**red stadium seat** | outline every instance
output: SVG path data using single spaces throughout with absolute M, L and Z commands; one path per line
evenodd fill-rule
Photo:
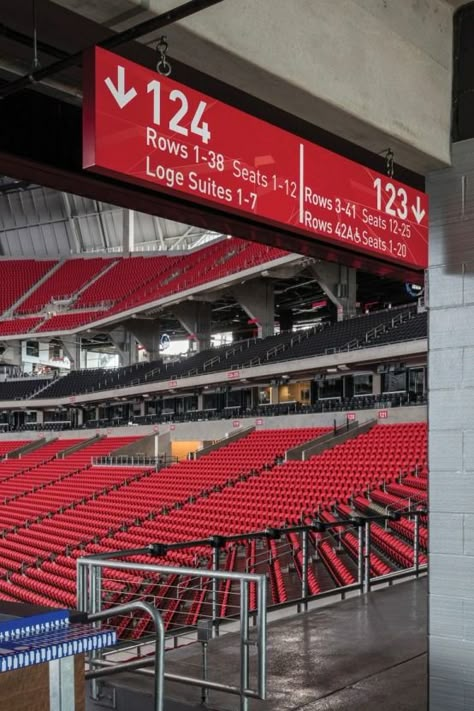
M 92 467 L 90 459 L 123 446 L 134 438 L 108 438 L 96 441 L 62 459 L 56 455 L 72 442 L 57 439 L 22 459 L 0 462 L 0 492 L 5 533 L 0 543 L 0 594 L 15 599 L 73 605 L 75 600 L 76 559 L 83 555 L 147 546 L 150 542 L 172 543 L 203 539 L 213 535 L 234 535 L 308 521 L 319 511 L 322 520 L 334 525 L 324 534 L 312 534 L 311 541 L 316 557 L 307 570 L 308 593 L 315 595 L 331 586 L 347 586 L 357 581 L 358 541 L 354 531 L 340 526 L 334 511 L 346 518 L 354 510 L 346 503 L 349 498 L 359 511 L 371 511 L 373 506 L 404 508 L 408 500 L 423 501 L 427 491 L 416 483 L 425 479 L 414 474 L 417 464 L 426 460 L 426 424 L 378 425 L 369 431 L 306 461 L 279 463 L 286 450 L 327 432 L 329 428 L 260 430 L 196 460 L 180 462 L 157 472 L 138 472 L 126 467 Z M 225 569 L 267 572 L 272 603 L 286 603 L 296 586 L 287 570 L 295 569 L 300 591 L 304 565 L 300 534 L 289 533 L 278 541 L 269 536 L 258 548 L 255 540 L 229 544 L 222 553 Z M 107 604 L 122 602 L 130 595 L 151 595 L 160 602 L 168 629 L 187 621 L 194 624 L 206 603 L 207 589 L 196 591 L 187 578 L 169 576 L 163 581 L 153 582 L 127 571 L 114 571 L 113 577 L 104 577 Z M 388 530 L 372 523 L 371 573 L 376 577 L 392 570 L 413 565 L 414 522 L 403 519 L 391 522 Z M 161 562 L 178 566 L 211 564 L 211 548 L 205 544 L 169 553 Z M 145 617 L 118 620 L 120 634 L 137 639 L 149 629 Z M 219 609 L 222 617 L 230 613 L 233 590 L 229 582 L 219 585 Z M 420 563 L 426 562 L 427 529 L 423 522 L 420 527 Z M 249 588 L 251 605 L 256 606 L 256 590 Z M 151 561 L 146 554 L 133 557 L 136 562 Z M 166 592 L 173 586 L 172 601 Z

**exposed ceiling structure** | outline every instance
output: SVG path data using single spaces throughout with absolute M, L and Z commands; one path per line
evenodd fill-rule
M 34 0 L 19 4 L 13 0 L 2 0 L 0 24 L 0 77 L 11 81 L 27 78 L 21 89 L 34 85 L 35 90 L 60 97 L 73 103 L 82 103 L 82 54 L 86 49 L 106 40 L 111 40 L 126 54 L 146 56 L 138 48 L 137 42 L 147 45 L 154 45 L 161 33 L 158 28 L 150 32 L 140 31 L 141 24 L 151 19 L 156 25 L 156 14 L 145 11 L 136 4 L 114 0 L 95 3 L 91 2 L 55 2 L 51 0 Z M 193 3 L 163 3 L 163 12 L 176 11 L 176 18 L 189 16 L 224 0 L 193 0 Z M 33 81 L 30 75 L 34 70 L 46 73 L 37 81 Z M 166 26 L 175 23 L 174 16 L 169 16 L 160 23 Z M 118 34 L 128 29 L 133 33 L 118 39 Z M 147 57 L 153 61 L 153 54 L 149 53 Z M 35 48 L 33 38 L 34 33 L 37 39 Z M 186 6 L 181 14 L 181 6 Z
M 121 252 L 124 233 L 124 209 L 112 205 L 4 178 L 0 178 L 0 256 L 25 256 L 36 257 L 57 256 L 98 251 Z M 10 83 L 30 73 L 33 67 L 45 68 L 109 36 L 110 30 L 101 29 L 100 25 L 61 11 L 57 4 L 44 0 L 19 4 L 13 0 L 2 0 L 2 22 L 0 26 L 0 80 Z M 134 223 L 135 251 L 174 249 L 185 250 L 215 238 L 216 234 L 193 226 L 136 212 Z M 65 71 L 59 72 L 34 85 L 35 90 L 78 104 L 82 103 L 82 74 L 80 66 L 73 65 Z M 91 10 L 91 4 L 76 2 L 72 9 L 80 13 Z M 36 60 L 33 47 L 33 29 L 36 25 L 38 42 Z M 113 3 L 106 3 L 107 11 L 118 12 L 118 2 L 114 10 Z M 132 12 L 129 19 L 140 13 Z M 62 32 L 56 32 L 59 25 Z
M 0 184 L 0 255 L 7 257 L 65 257 L 75 254 L 102 252 L 111 253 L 122 252 L 127 224 L 124 219 L 126 212 L 123 208 L 33 185 L 27 185 L 4 177 Z M 207 242 L 219 236 L 198 228 L 142 213 L 135 212 L 133 216 L 135 251 L 185 250 Z
M 4 257 L 65 258 L 78 254 L 109 253 L 124 253 L 125 212 L 123 208 L 33 185 L 29 185 L 4 177 L 0 182 L 0 255 Z M 188 225 L 141 213 L 134 212 L 134 252 L 183 251 L 200 246 L 220 236 Z M 289 278 L 270 277 L 275 286 L 275 305 L 277 311 L 291 310 L 301 322 L 315 318 L 310 304 L 326 297 L 310 270 L 306 268 Z M 361 272 L 358 277 L 358 300 L 362 303 L 399 303 L 406 298 L 400 282 L 380 278 Z M 216 297 L 213 307 L 216 314 L 216 324 L 222 330 L 232 330 L 235 323 L 246 318 L 239 306 L 225 293 Z M 181 331 L 176 321 L 170 320 L 169 329 Z M 331 307 L 321 314 L 329 315 Z

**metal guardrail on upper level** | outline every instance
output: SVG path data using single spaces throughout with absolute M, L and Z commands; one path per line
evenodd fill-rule
M 178 457 L 165 454 L 154 456 L 138 455 L 125 455 L 109 456 L 91 457 L 91 464 L 95 466 L 134 467 L 141 467 L 152 468 L 157 470 L 168 465 L 178 462 Z
M 417 315 L 417 311 L 415 311 L 411 305 L 407 307 L 405 305 L 394 308 L 394 315 L 389 323 L 381 323 L 373 327 L 364 333 L 362 337 L 353 339 L 345 344 L 341 346 L 330 347 L 325 349 L 325 354 L 333 354 L 343 352 L 347 352 L 356 349 L 370 346 L 371 342 L 379 335 L 395 327 L 400 324 L 405 322 Z M 377 346 L 376 341 L 372 345 Z

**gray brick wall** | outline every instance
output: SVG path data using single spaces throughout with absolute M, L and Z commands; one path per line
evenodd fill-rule
M 430 511 L 429 657 L 430 677 L 430 711 L 473 711 L 474 707 L 474 139 L 453 145 L 453 167 L 433 174 L 429 177 L 427 187 L 430 197 L 430 265 L 428 273 L 429 338 L 429 421 Z

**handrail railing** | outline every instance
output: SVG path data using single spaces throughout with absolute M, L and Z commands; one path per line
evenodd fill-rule
M 233 616 L 233 621 L 239 621 L 240 641 L 240 684 L 236 685 L 211 681 L 207 674 L 207 664 L 203 669 L 202 677 L 166 673 L 164 667 L 164 638 L 174 633 L 164 633 L 164 625 L 157 608 L 150 603 L 141 603 L 139 608 L 151 616 L 155 622 L 158 634 L 155 639 L 155 709 L 162 711 L 162 706 L 158 705 L 163 696 L 163 679 L 188 685 L 201 687 L 202 691 L 215 690 L 240 696 L 240 711 L 247 711 L 249 698 L 266 699 L 266 639 L 267 631 L 266 606 L 267 588 L 265 576 L 249 573 L 236 573 L 214 569 L 182 568 L 160 565 L 128 562 L 117 560 L 118 556 L 101 554 L 77 559 L 78 609 L 87 613 L 90 621 L 114 617 L 131 611 L 140 601 L 102 610 L 103 577 L 108 576 L 109 581 L 114 572 L 131 570 L 149 578 L 154 575 L 160 580 L 167 576 L 180 576 L 185 580 L 197 580 L 201 586 L 211 584 L 213 613 L 212 622 L 203 640 L 206 645 L 210 635 L 215 638 L 219 635 L 218 600 L 219 584 L 239 585 L 240 597 L 237 616 Z M 95 652 L 88 659 L 91 670 L 86 676 L 94 680 L 111 674 L 140 669 L 150 665 L 151 660 L 149 656 L 129 661 L 104 661 L 102 653 Z M 252 688 L 250 647 L 256 648 L 256 688 Z M 255 609 L 251 612 L 250 590 L 255 587 Z M 254 615 L 256 634 L 251 637 L 250 620 Z M 160 549 L 155 547 L 156 554 L 161 555 Z M 180 586 L 175 586 L 176 595 Z M 196 627 L 196 632 L 200 637 L 200 632 Z
M 205 695 L 209 689 L 240 695 L 240 710 L 247 710 L 249 698 L 265 698 L 266 636 L 266 611 L 297 606 L 298 611 L 307 609 L 310 602 L 336 595 L 342 598 L 350 592 L 369 593 L 372 587 L 408 577 L 417 577 L 427 569 L 425 554 L 421 557 L 420 547 L 426 548 L 426 530 L 419 527 L 428 514 L 424 504 L 407 505 L 393 511 L 372 509 L 369 491 L 367 505 L 355 502 L 359 509 L 336 505 L 332 516 L 327 510 L 301 514 L 300 522 L 224 536 L 216 535 L 198 539 L 168 543 L 155 542 L 142 547 L 94 555 L 78 559 L 78 603 L 81 610 L 94 614 L 100 612 L 103 605 L 109 605 L 112 590 L 115 603 L 121 594 L 128 603 L 131 594 L 136 599 L 140 597 L 161 610 L 167 627 L 166 637 L 175 645 L 182 636 L 203 642 L 199 626 L 201 619 L 205 627 L 207 618 L 209 635 L 216 638 L 225 626 L 232 631 L 239 622 L 241 671 L 239 685 L 225 684 L 208 680 L 205 664 L 202 678 L 164 673 L 165 679 L 200 687 Z M 354 573 L 350 579 L 334 579 L 336 587 L 329 590 L 314 589 L 314 564 L 330 567 L 331 553 L 342 546 L 350 553 Z M 270 578 L 273 589 L 276 563 L 280 571 L 293 564 L 299 575 L 300 585 L 295 597 L 272 597 L 272 603 L 267 603 L 265 575 L 255 575 L 253 571 L 267 565 L 272 568 Z M 408 528 L 412 545 L 405 544 L 404 560 L 392 570 L 383 561 L 390 558 L 378 541 L 385 530 L 404 518 L 412 522 Z M 108 674 L 134 670 L 145 673 L 143 668 L 154 662 L 149 656 L 129 661 L 104 659 L 101 653 L 91 659 L 90 679 L 98 679 Z M 122 643 L 122 648 L 130 649 L 145 643 L 136 632 L 141 622 L 140 617 L 133 623 L 126 617 L 120 624 L 124 630 L 129 624 L 131 637 Z M 251 690 L 249 646 L 257 646 L 258 686 Z M 228 556 L 242 557 L 242 549 L 245 553 L 244 572 L 233 572 Z M 258 640 L 250 640 L 249 621 L 254 616 Z M 174 565 L 154 564 L 153 558 L 166 559 L 167 555 Z M 179 567 L 179 562 L 192 560 L 195 567 Z M 314 563 L 317 558 L 325 562 Z
M 281 527 L 271 527 L 254 531 L 250 531 L 226 536 L 222 535 L 167 544 L 153 543 L 143 547 L 112 552 L 107 554 L 107 559 L 118 558 L 140 555 L 164 555 L 169 551 L 173 551 L 204 546 L 215 548 L 217 543 L 220 548 L 228 543 L 261 538 L 277 538 L 282 535 L 307 531 L 315 531 L 319 532 L 336 527 L 352 527 L 367 522 L 383 522 L 394 521 L 404 518 L 427 516 L 428 512 L 424 506 L 420 505 L 412 510 L 405 507 L 383 514 L 366 515 L 360 514 L 346 519 L 342 519 L 329 523 L 319 520 L 317 511 L 310 525 L 303 523 Z M 87 557 L 89 559 L 101 559 L 103 553 Z M 136 564 L 131 564 L 132 569 L 136 569 Z
M 206 361 L 203 365 L 203 371 L 206 371 L 207 368 L 213 365 L 218 362 L 220 362 L 221 358 L 220 356 L 216 356 Z
M 267 350 L 265 354 L 265 359 L 267 360 L 278 353 L 284 350 L 288 347 L 288 343 L 280 343 Z
M 174 463 L 178 462 L 178 457 L 166 454 L 156 456 L 136 455 L 125 455 L 92 457 L 91 460 L 93 466 L 142 467 L 150 467 L 158 469 L 159 468 Z
M 280 527 L 271 527 L 257 531 L 251 531 L 225 536 L 218 535 L 199 539 L 169 543 L 155 542 L 143 547 L 110 552 L 105 556 L 101 553 L 77 561 L 106 560 L 108 568 L 113 560 L 147 555 L 165 557 L 169 552 L 190 549 L 195 550 L 205 548 L 218 552 L 224 550 L 228 544 L 235 544 L 259 539 L 280 540 L 282 536 L 294 533 L 309 534 L 322 533 L 335 529 L 364 529 L 364 536 L 359 536 L 359 572 L 363 572 L 363 579 L 359 576 L 358 582 L 353 589 L 359 589 L 363 592 L 369 592 L 372 584 L 377 584 L 386 579 L 404 578 L 408 575 L 417 575 L 428 568 L 419 562 L 420 545 L 419 536 L 419 519 L 428 515 L 427 509 L 419 503 L 415 508 L 402 508 L 384 513 L 373 512 L 368 515 L 361 512 L 347 518 L 340 518 L 331 522 L 323 521 L 316 511 L 310 522 Z M 373 523 L 387 523 L 391 521 L 398 521 L 404 518 L 413 519 L 415 523 L 413 546 L 413 566 L 403 570 L 396 570 L 392 573 L 382 576 L 371 576 L 368 551 L 371 538 L 370 528 Z M 303 595 L 299 598 L 293 599 L 289 604 L 300 604 L 308 601 L 309 597 L 319 597 Z M 128 567 L 132 570 L 143 569 L 135 563 L 123 563 L 122 567 Z M 178 568 L 169 568 L 167 572 L 173 571 L 184 575 L 190 572 L 186 569 Z M 306 553 L 308 559 L 303 562 L 303 569 L 307 570 L 309 562 L 309 549 Z M 330 592 L 333 594 L 345 589 L 341 587 Z M 213 617 L 214 625 L 218 624 L 217 617 Z M 213 561 L 219 560 L 214 552 Z M 195 575 L 196 569 L 190 569 Z M 301 584 L 304 586 L 304 576 Z M 360 560 L 365 557 L 365 562 Z M 302 593 L 306 592 L 302 587 Z
M 320 435 L 312 440 L 305 442 L 286 451 L 285 456 L 285 461 L 296 460 L 304 461 L 327 448 L 332 448 L 333 443 L 340 444 L 343 440 L 344 435 L 352 437 L 365 431 L 365 426 L 369 429 L 377 422 L 374 420 L 368 420 L 372 424 L 360 423 L 356 420 L 352 421 L 347 420 L 337 425 L 334 419 L 334 426 L 333 430 Z M 353 432 L 357 429 L 357 433 Z M 360 430 L 361 426 L 364 429 Z
M 165 641 L 165 631 L 162 618 L 158 610 L 144 601 L 136 601 L 102 611 L 92 612 L 87 615 L 87 621 L 92 623 L 109 619 L 114 616 L 137 610 L 143 611 L 152 618 L 155 628 L 155 646 L 154 667 L 154 701 L 155 711 L 163 711 L 164 707 L 164 663 Z M 103 669 L 86 672 L 86 679 L 96 679 L 108 675 L 112 671 Z
M 144 378 L 144 382 L 146 382 L 151 379 L 152 379 L 162 371 L 162 365 L 158 367 L 153 369 L 145 374 Z

